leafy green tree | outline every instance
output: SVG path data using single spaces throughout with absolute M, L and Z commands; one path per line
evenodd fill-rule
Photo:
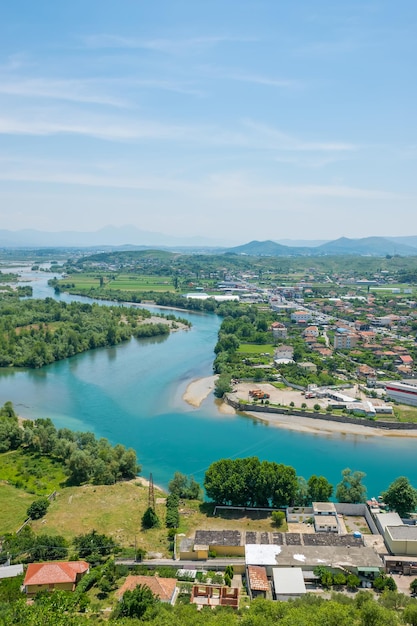
M 332 586 L 333 582 L 333 576 L 329 569 L 323 566 L 316 566 L 313 571 L 314 575 L 318 577 L 322 586 L 326 588 L 330 588 Z
M 282 511 L 273 511 L 271 516 L 272 518 L 273 523 L 276 527 L 280 527 L 283 525 L 285 518 L 285 513 Z
M 93 529 L 91 532 L 77 536 L 72 540 L 80 558 L 89 560 L 89 556 L 98 554 L 102 558 L 112 553 L 116 547 L 116 544 L 112 538 L 100 533 Z
M 297 479 L 298 486 L 296 494 L 294 501 L 294 506 L 304 506 L 308 505 L 310 501 L 309 496 L 308 484 L 305 478 L 301 476 L 298 476 Z
M 331 496 L 333 492 L 333 487 L 330 483 L 324 476 L 320 476 L 312 475 L 308 481 L 308 493 L 309 501 L 314 502 L 327 502 Z
M 158 605 L 159 601 L 152 593 L 152 591 L 147 587 L 143 585 L 138 585 L 134 590 L 125 592 L 121 601 L 115 611 L 114 616 L 116 618 L 124 617 L 142 619 L 147 610 Z
M 23 582 L 23 576 L 19 576 L 14 578 L 5 578 L 0 581 L 0 607 L 2 603 L 7 603 L 9 604 L 18 600 L 22 598 L 21 586 Z
M 48 498 L 43 497 L 38 499 L 31 503 L 27 510 L 27 516 L 34 520 L 40 519 L 45 515 L 50 504 Z
M 344 573 L 342 572 L 337 572 L 333 577 L 333 581 L 334 585 L 340 587 L 346 584 L 346 577 Z
M 219 398 L 223 397 L 225 393 L 228 393 L 232 391 L 231 382 L 231 376 L 225 373 L 221 373 L 217 379 L 215 383 L 214 389 L 214 393 L 215 397 Z
M 379 603 L 386 608 L 395 610 L 396 611 L 403 609 L 410 601 L 409 597 L 402 593 L 399 593 L 394 590 L 390 590 L 387 586 L 382 595 L 379 599 Z M 394 583 L 393 579 L 391 579 Z
M 360 585 L 360 581 L 359 577 L 353 574 L 348 574 L 346 582 L 348 589 L 353 590 L 357 589 Z
M 413 488 L 409 481 L 406 477 L 399 477 L 394 481 L 382 495 L 384 502 L 388 505 L 390 509 L 396 511 L 401 517 L 405 517 L 414 511 L 417 505 L 417 490 Z
M 415 578 L 410 584 L 410 591 L 413 595 L 417 594 L 417 578 Z
M 68 461 L 69 479 L 69 483 L 75 485 L 79 485 L 89 480 L 93 466 L 93 459 L 88 453 L 82 450 L 75 450 Z
M 364 502 L 366 498 L 366 488 L 362 483 L 362 479 L 367 475 L 363 472 L 359 471 L 353 471 L 349 468 L 345 468 L 342 472 L 342 481 L 336 486 L 336 497 L 339 502 L 352 503 L 357 503 Z
M 417 626 L 417 604 L 414 600 L 405 607 L 403 613 L 403 617 L 404 623 L 409 625 L 412 626 Z
M 160 522 L 158 517 L 156 513 L 152 507 L 148 507 L 144 513 L 142 517 L 142 526 L 145 530 L 146 529 L 156 528 L 160 526 Z
M 274 478 L 272 500 L 272 506 L 278 508 L 292 505 L 297 494 L 298 486 L 297 476 L 294 467 L 274 463 L 273 466 L 274 474 Z
M 63 536 L 55 535 L 40 534 L 36 536 L 32 545 L 28 550 L 30 561 L 48 561 L 65 559 L 68 554 L 68 544 Z

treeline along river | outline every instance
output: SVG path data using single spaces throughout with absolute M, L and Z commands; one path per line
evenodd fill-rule
M 163 310 L 189 319 L 193 325 L 191 330 L 176 332 L 165 338 L 134 340 L 114 347 L 97 349 L 36 370 L 0 369 L 0 403 L 11 400 L 21 416 L 30 418 L 50 417 L 58 427 L 92 431 L 99 437 L 106 437 L 113 443 L 119 442 L 136 450 L 146 478 L 152 472 L 155 483 L 166 486 L 175 471 L 191 474 L 201 483 L 209 463 L 224 457 L 253 456 L 294 466 L 298 474 L 307 478 L 313 474 L 322 474 L 335 484 L 340 481 L 340 471 L 346 467 L 365 471 L 369 497 L 376 495 L 398 476 L 406 474 L 417 487 L 417 440 L 403 438 L 300 433 L 271 426 L 244 416 L 220 414 L 212 398 L 208 398 L 198 410 L 183 403 L 182 395 L 190 380 L 211 374 L 214 348 L 221 319 L 214 315 Z M 56 294 L 46 283 L 51 274 L 26 271 L 27 275 L 38 280 L 31 283 L 34 297 L 53 297 L 65 301 L 93 301 L 86 298 Z

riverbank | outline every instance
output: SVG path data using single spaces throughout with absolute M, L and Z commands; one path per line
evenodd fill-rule
M 184 401 L 195 408 L 199 408 L 204 400 L 207 398 L 214 389 L 218 374 L 206 377 L 197 379 L 189 383 L 182 397 Z
M 363 425 L 359 423 L 360 419 L 351 417 L 352 421 L 347 418 L 333 418 L 326 414 L 321 420 L 318 415 L 311 413 L 311 417 L 307 414 L 299 414 L 301 404 L 305 404 L 306 408 L 312 412 L 316 404 L 320 407 L 321 412 L 325 413 L 327 405 L 327 400 L 318 398 L 308 399 L 303 396 L 300 391 L 290 388 L 283 387 L 277 388 L 271 384 L 265 383 L 258 384 L 257 387 L 269 394 L 270 402 L 282 408 L 293 406 L 294 414 L 288 414 L 285 409 L 282 413 L 278 410 L 274 411 L 271 406 L 259 407 L 259 410 L 250 410 L 250 390 L 255 387 L 254 383 L 240 382 L 234 386 L 233 394 L 230 394 L 229 402 L 223 402 L 227 405 L 235 407 L 238 402 L 241 406 L 242 412 L 265 423 L 289 430 L 314 434 L 335 434 L 342 435 L 408 438 L 413 439 L 417 437 L 417 430 L 413 428 L 407 428 L 404 423 L 399 427 L 388 428 L 382 425 L 376 426 L 369 420 Z M 360 391 L 356 388 L 351 389 L 352 399 L 356 396 L 361 397 Z
M 417 438 L 417 430 L 388 430 L 365 426 L 321 420 L 320 419 L 280 414 L 262 414 L 248 410 L 245 414 L 264 422 L 277 427 L 299 432 L 322 435 L 327 434 L 360 436 L 365 437 L 388 437 L 411 438 Z

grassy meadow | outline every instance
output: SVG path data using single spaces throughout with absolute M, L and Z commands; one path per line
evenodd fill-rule
M 43 457 L 33 453 L 24 452 L 21 450 L 17 450 L 0 454 L 0 480 L 19 488 L 28 493 L 39 496 L 50 494 L 64 484 L 66 480 L 66 476 L 60 463 L 48 457 Z
M 27 518 L 26 511 L 35 498 L 35 496 L 6 483 L 0 483 L 0 536 L 7 533 L 15 532 Z
M 70 284 L 74 284 L 73 290 L 89 292 L 92 289 L 98 289 L 102 292 L 118 290 L 135 292 L 148 291 L 173 292 L 175 290 L 171 276 L 140 275 L 126 274 L 122 274 L 108 275 L 96 273 L 84 273 L 82 274 L 75 274 L 60 281 L 59 284 L 65 285 Z M 104 279 L 101 287 L 100 285 L 100 278 Z
M 245 344 L 241 343 L 237 351 L 238 353 L 254 355 L 263 355 L 269 353 L 270 357 L 273 357 L 275 348 L 272 344 Z

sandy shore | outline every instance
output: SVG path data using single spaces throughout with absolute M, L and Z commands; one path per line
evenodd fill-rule
M 354 424 L 330 421 L 313 418 L 273 413 L 264 413 L 252 411 L 243 412 L 250 417 L 280 428 L 313 434 L 323 435 L 346 436 L 375 437 L 386 437 L 417 438 L 417 430 L 388 430 Z M 213 390 L 217 375 L 193 380 L 187 387 L 182 399 L 197 409 Z M 219 413 L 225 415 L 236 415 L 235 409 L 225 402 L 217 401 Z M 292 392 L 279 391 L 270 385 L 259 385 L 270 392 L 286 396 L 284 404 L 288 404 L 288 398 Z M 237 396 L 245 397 L 251 385 L 246 382 L 238 386 L 240 392 Z
M 244 414 L 277 427 L 295 431 L 322 435 L 326 434 L 359 436 L 364 437 L 389 437 L 412 438 L 417 438 L 417 430 L 388 430 L 363 426 L 355 424 L 349 424 L 318 419 L 280 414 L 263 413 L 247 411 Z
M 383 429 L 351 423 L 346 423 L 299 416 L 294 416 L 276 413 L 264 413 L 253 411 L 246 411 L 245 414 L 264 422 L 280 428 L 313 434 L 332 435 L 336 436 L 347 435 L 365 437 L 386 437 L 417 438 L 417 430 L 403 430 L 397 429 L 393 430 Z M 311 410 L 317 402 L 324 412 L 327 405 L 327 400 L 318 398 L 308 399 L 297 390 L 286 388 L 277 388 L 267 383 L 262 383 L 255 386 L 270 394 L 271 402 L 289 407 L 292 401 L 295 407 L 300 407 L 304 402 Z M 249 390 L 255 387 L 254 383 L 242 382 L 234 386 L 235 399 L 249 400 Z M 349 391 L 353 398 L 357 396 L 359 391 L 355 388 Z
M 191 382 L 187 387 L 185 392 L 182 397 L 185 402 L 196 408 L 200 407 L 202 403 L 210 394 L 214 390 L 215 383 L 218 377 L 217 375 L 213 375 L 208 377 L 197 379 Z

